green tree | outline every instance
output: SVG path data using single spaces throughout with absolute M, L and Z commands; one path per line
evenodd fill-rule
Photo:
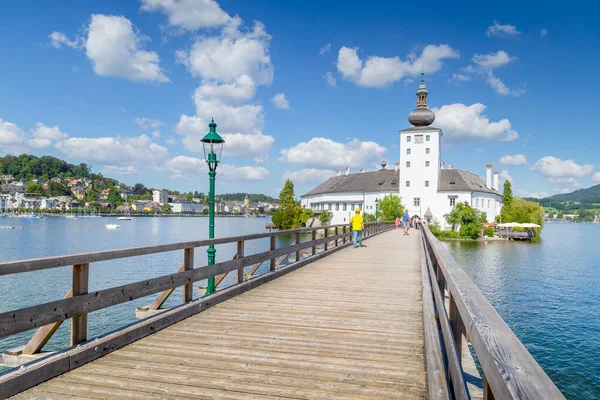
M 25 190 L 26 193 L 32 193 L 43 194 L 44 192 L 44 190 L 42 186 L 34 182 L 29 182 Z
M 319 217 L 320 222 L 324 225 L 327 225 L 331 219 L 333 215 L 331 212 L 324 210 Z
M 375 214 L 366 213 L 366 211 L 363 215 L 363 218 L 365 223 L 370 222 L 376 222 L 376 218 Z
M 119 191 L 118 187 L 114 186 L 110 190 L 107 197 L 107 202 L 111 204 L 114 207 L 118 206 L 123 204 L 123 201 L 120 195 L 120 191 Z
M 512 217 L 513 203 L 513 197 L 511 184 L 509 180 L 505 180 L 504 185 L 503 198 L 502 203 L 503 201 L 503 206 L 500 215 L 502 222 L 514 222 Z
M 49 188 L 49 195 L 52 196 L 61 196 L 70 195 L 71 193 L 70 189 L 66 186 L 60 183 L 54 181 L 50 181 L 48 184 Z
M 401 198 L 398 196 L 393 194 L 389 194 L 379 201 L 378 212 L 379 210 L 379 217 L 380 221 L 394 221 L 398 217 L 400 217 L 403 213 L 404 207 L 401 202 Z
M 297 214 L 301 213 L 301 207 L 296 204 L 294 197 L 294 185 L 292 181 L 288 179 L 285 183 L 284 187 L 280 192 L 279 200 L 280 202 L 279 208 L 273 216 L 272 221 L 276 228 L 286 230 L 296 228 L 295 224 L 298 223 Z
M 172 210 L 171 211 L 171 206 L 167 203 L 163 203 L 161 207 L 161 212 L 164 214 L 170 214 Z
M 505 221 L 503 218 L 503 222 L 532 223 L 540 225 L 542 227 L 544 226 L 543 209 L 540 205 L 534 202 L 522 199 L 517 199 L 512 200 L 512 208 L 510 218 L 510 220 Z
M 459 232 L 462 237 L 475 239 L 479 237 L 482 227 L 482 223 L 486 221 L 485 213 L 479 211 L 469 205 L 468 202 L 462 202 L 456 204 L 450 212 L 444 216 L 448 224 L 452 225 L 452 232 L 459 228 Z

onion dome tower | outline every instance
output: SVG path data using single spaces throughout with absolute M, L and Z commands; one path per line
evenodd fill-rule
M 427 98 L 428 92 L 424 80 L 424 72 L 421 73 L 422 78 L 418 89 L 416 93 L 417 97 L 417 108 L 409 113 L 408 119 L 411 124 L 416 127 L 426 127 L 430 125 L 434 122 L 435 118 L 435 113 L 427 108 Z

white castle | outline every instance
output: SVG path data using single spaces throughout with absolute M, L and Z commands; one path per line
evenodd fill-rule
M 498 190 L 498 173 L 494 172 L 492 185 L 492 164 L 486 165 L 486 181 L 471 172 L 456 169 L 450 164 L 446 167 L 441 158 L 441 142 L 443 134 L 441 129 L 431 126 L 435 119 L 435 113 L 427 108 L 427 100 L 428 92 L 423 78 L 417 92 L 417 108 L 410 113 L 408 119 L 412 127 L 400 131 L 400 163 L 396 163 L 393 170 L 386 169 L 386 164 L 382 161 L 382 170 L 352 174 L 347 166 L 344 176 L 338 171 L 337 176 L 331 178 L 301 197 L 302 206 L 310 208 L 317 214 L 325 210 L 333 213 L 332 224 L 347 223 L 355 208 L 358 207 L 369 213 L 375 214 L 375 201 L 391 193 L 399 195 L 411 216 L 418 216 L 427 221 L 440 223 L 442 227 L 447 227 L 444 217 L 459 202 L 466 202 L 486 214 L 488 222 L 493 222 L 501 209 L 502 196 Z

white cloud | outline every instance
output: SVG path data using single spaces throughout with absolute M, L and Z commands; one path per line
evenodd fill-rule
M 284 93 L 279 93 L 274 96 L 271 100 L 271 102 L 276 108 L 281 109 L 289 109 L 290 107 L 288 100 L 286 98 Z
M 487 73 L 487 77 L 486 82 L 494 89 L 495 93 L 502 95 L 509 95 L 518 96 L 526 92 L 524 89 L 520 89 L 510 88 L 506 85 L 498 78 L 497 78 L 490 69 Z
M 253 98 L 256 92 L 256 86 L 253 79 L 248 75 L 243 74 L 235 79 L 236 80 L 226 83 L 219 83 L 218 81 L 206 79 L 202 82 L 201 86 L 196 89 L 195 96 L 201 98 L 211 98 L 220 99 L 224 102 L 230 104 L 239 104 L 247 101 Z
M 122 16 L 112 16 L 93 14 L 88 29 L 88 36 L 85 42 L 86 55 L 91 60 L 95 73 L 102 76 L 112 76 L 126 78 L 134 81 L 161 82 L 170 82 L 164 74 L 159 65 L 160 60 L 156 52 L 143 50 L 143 43 L 149 39 L 143 36 L 136 30 L 128 19 Z
M 31 135 L 32 138 L 28 141 L 30 146 L 36 148 L 45 148 L 50 146 L 54 143 L 66 139 L 68 135 L 60 130 L 58 126 L 50 127 L 42 123 L 38 122 L 37 121 L 35 130 L 32 130 Z
M 386 153 L 386 148 L 374 142 L 368 141 L 362 142 L 357 139 L 353 139 L 345 144 L 321 137 L 315 137 L 306 142 L 302 142 L 291 148 L 281 150 L 281 154 L 280 161 L 304 166 L 314 168 L 343 167 L 347 166 L 356 167 L 367 167 L 370 165 L 378 164 Z
M 600 172 L 597 172 L 593 174 L 590 179 L 591 179 L 592 182 L 596 184 L 600 183 Z
M 69 40 L 65 34 L 60 32 L 54 31 L 48 36 L 51 40 L 50 45 L 55 48 L 60 48 L 64 45 L 71 48 L 77 49 L 81 49 L 83 46 L 83 42 L 82 38 L 78 37 L 74 41 Z
M 492 26 L 488 27 L 486 34 L 489 37 L 501 37 L 506 38 L 511 37 L 515 37 L 521 34 L 516 28 L 517 27 L 509 24 L 503 25 L 498 21 L 494 20 Z
M 544 37 L 547 36 L 548 32 L 548 30 L 546 29 L 541 29 L 540 32 L 540 37 Z
M 164 167 L 172 174 L 171 178 L 192 178 L 205 177 L 208 171 L 205 161 L 202 159 L 184 156 L 178 156 L 166 161 Z M 226 164 L 220 164 L 217 170 L 219 177 L 226 180 L 245 181 L 256 181 L 268 179 L 269 172 L 266 168 L 259 166 L 245 166 L 239 167 Z
M 27 137 L 26 133 L 19 128 L 16 124 L 5 121 L 0 117 L 0 149 L 7 153 L 14 154 L 20 154 L 26 151 L 26 141 Z
M 549 178 L 549 181 L 553 183 L 563 184 L 567 184 L 572 185 L 573 188 L 577 188 L 581 187 L 581 185 L 576 178 Z
M 319 54 L 322 55 L 329 52 L 331 49 L 331 43 L 329 43 L 320 49 Z
M 176 144 L 176 139 L 173 137 L 168 137 L 165 141 L 165 143 L 171 146 Z
M 452 77 L 449 80 L 449 82 L 456 81 L 469 81 L 471 78 L 468 76 L 463 74 L 457 73 L 453 73 Z
M 335 176 L 335 172 L 333 170 L 323 169 L 309 168 L 296 171 L 287 171 L 283 174 L 283 178 L 292 180 L 295 183 L 311 184 L 316 185 L 321 183 L 331 177 Z
M 136 124 L 138 124 L 141 128 L 146 129 L 157 129 L 161 127 L 162 126 L 162 122 L 161 121 L 157 119 L 153 119 L 144 117 L 140 117 L 135 119 Z
M 121 166 L 105 165 L 102 170 L 102 173 L 106 175 L 140 175 L 141 173 L 133 166 Z
M 152 132 L 152 138 L 157 139 L 155 138 L 160 138 L 161 134 L 160 135 L 160 131 L 156 130 Z
M 500 162 L 501 164 L 518 166 L 519 165 L 527 164 L 527 161 L 525 155 L 521 154 L 515 154 L 513 155 L 506 155 L 500 158 Z
M 322 77 L 326 80 L 327 84 L 327 85 L 335 87 L 337 86 L 337 83 L 335 78 L 331 72 L 326 72 L 324 76 Z
M 91 61 L 95 73 L 102 76 L 109 76 L 126 78 L 135 81 L 141 81 L 157 83 L 170 81 L 164 74 L 159 65 L 160 60 L 156 52 L 143 50 L 143 42 L 150 40 L 134 28 L 130 20 L 122 16 L 112 16 L 97 14 L 93 14 L 87 30 L 87 38 L 78 37 L 72 42 L 63 33 L 55 32 L 49 35 L 52 40 L 51 46 L 58 48 L 63 44 L 76 49 L 81 49 L 85 48 L 87 56 Z
M 243 75 L 249 76 L 256 85 L 270 85 L 273 79 L 274 70 L 268 49 L 271 37 L 267 33 L 264 26 L 261 22 L 255 21 L 253 29 L 245 33 L 238 30 L 230 31 L 224 30 L 220 37 L 202 37 L 197 40 L 189 51 L 177 51 L 177 57 L 188 69 L 192 75 L 211 80 L 221 81 L 227 83 L 234 82 Z
M 590 164 L 579 165 L 572 160 L 564 160 L 551 156 L 547 156 L 539 159 L 531 169 L 538 171 L 543 175 L 550 178 L 581 178 L 590 175 L 594 168 L 594 165 Z
M 360 59 L 358 53 L 358 48 L 343 47 L 339 49 L 337 64 L 337 68 L 344 78 L 361 86 L 370 87 L 386 87 L 400 80 L 406 75 L 418 75 L 422 68 L 425 73 L 432 73 L 438 71 L 442 66 L 442 60 L 449 58 L 459 58 L 459 52 L 447 45 L 443 44 L 441 45 L 429 45 L 424 48 L 421 55 L 418 57 L 414 54 L 410 54 L 405 62 L 396 56 L 388 58 L 375 56 L 369 56 L 365 62 Z
M 499 178 L 503 181 L 507 181 L 513 182 L 513 178 L 512 177 L 507 170 L 502 170 L 499 175 Z
M 517 59 L 518 58 L 509 56 L 509 54 L 502 50 L 501 50 L 496 53 L 484 54 L 475 54 L 472 59 L 472 61 L 483 68 L 488 69 L 494 69 L 507 64 Z
M 474 139 L 479 139 L 493 141 L 510 141 L 518 138 L 518 133 L 512 129 L 510 121 L 506 118 L 495 122 L 490 122 L 489 118 L 484 113 L 486 109 L 485 105 L 481 103 L 476 103 L 469 106 L 459 103 L 454 104 L 445 105 L 439 109 L 434 109 L 435 115 L 435 125 L 443 130 L 448 139 L 454 141 L 466 141 Z
M 111 137 L 89 138 L 70 138 L 59 142 L 55 145 L 60 151 L 71 157 L 78 159 L 86 160 L 86 162 L 96 162 L 104 165 L 125 166 L 133 165 L 158 166 L 166 159 L 168 151 L 165 147 L 153 143 L 147 135 L 141 135 L 138 137 Z
M 212 0 L 142 0 L 141 11 L 160 11 L 168 16 L 169 25 L 190 31 L 194 31 L 203 28 L 217 27 L 231 22 L 232 18 L 225 12 L 220 7 L 216 1 Z

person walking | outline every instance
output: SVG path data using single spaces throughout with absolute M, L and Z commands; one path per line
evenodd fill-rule
M 395 225 L 396 229 L 399 227 L 400 223 L 400 219 L 398 216 L 395 220 Z
M 355 208 L 355 215 L 350 219 L 350 223 L 353 233 L 353 247 L 355 248 L 358 246 L 363 247 L 362 242 L 362 235 L 364 228 L 364 223 L 363 218 L 360 214 L 360 208 Z
M 402 220 L 404 228 L 404 235 L 409 235 L 408 231 L 409 227 L 410 219 L 407 208 L 406 208 L 402 217 Z

